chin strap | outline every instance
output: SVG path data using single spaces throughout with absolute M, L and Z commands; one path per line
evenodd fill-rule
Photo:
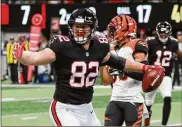
M 161 39 L 159 36 L 159 40 L 163 43 L 165 44 L 168 40 L 168 38 L 166 39 Z

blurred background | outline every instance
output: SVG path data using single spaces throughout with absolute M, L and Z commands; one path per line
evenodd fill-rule
M 168 21 L 172 26 L 172 34 L 171 36 L 177 39 L 179 44 L 180 50 L 182 50 L 182 0 L 1 0 L 1 43 L 0 47 L 1 55 L 1 73 L 0 77 L 3 85 L 4 85 L 2 97 L 9 98 L 4 100 L 4 105 L 2 113 L 8 116 L 8 115 L 26 113 L 41 113 L 47 110 L 46 104 L 35 104 L 35 101 L 31 104 L 26 98 L 29 100 L 43 100 L 52 98 L 54 83 L 54 71 L 51 64 L 42 66 L 26 66 L 21 64 L 14 59 L 12 55 L 13 47 L 14 43 L 19 43 L 28 42 L 24 50 L 38 51 L 46 48 L 49 40 L 52 36 L 57 34 L 68 35 L 67 26 L 67 22 L 72 11 L 78 8 L 89 8 L 95 12 L 99 22 L 99 26 L 97 30 L 106 34 L 106 27 L 109 22 L 115 15 L 122 14 L 126 14 L 132 16 L 137 22 L 138 29 L 137 34 L 139 38 L 144 39 L 148 37 L 156 36 L 155 28 L 158 22 L 163 21 Z M 174 66 L 173 70 L 173 89 L 180 87 L 182 80 L 182 60 L 174 56 L 173 61 Z M 41 88 L 41 93 L 39 88 L 35 88 L 35 90 L 31 92 L 32 87 L 25 87 L 23 92 L 20 88 L 15 87 L 11 88 L 7 86 L 18 85 L 25 86 L 38 86 L 42 85 L 43 86 L 48 85 L 53 87 L 50 88 Z M 28 121 L 28 123 L 24 121 L 22 124 L 15 119 L 15 125 L 50 125 L 42 119 L 41 123 L 32 122 Z M 96 90 L 96 94 L 106 93 L 110 93 L 110 88 L 108 89 Z M 21 108 L 19 107 L 21 103 L 15 103 L 12 101 L 12 97 L 21 101 L 25 101 Z M 12 118 L 4 116 L 2 120 L 4 120 L 4 125 L 12 125 L 6 119 Z M 41 110 L 34 110 L 26 109 L 27 105 L 31 106 L 32 105 Z M 96 108 L 100 103 L 96 100 L 103 97 L 98 96 L 94 101 Z M 180 102 L 181 89 L 177 95 L 177 102 Z M 102 99 L 108 102 L 109 100 L 109 94 L 107 98 Z M 102 112 L 103 109 L 98 111 L 102 118 Z M 154 115 L 155 118 L 159 119 L 161 116 Z M 176 120 L 171 120 L 170 123 L 176 123 Z M 96 84 L 100 84 L 99 77 Z M 156 102 L 160 102 L 160 96 Z M 9 92 L 13 89 L 18 91 Z M 22 94 L 27 97 L 22 98 Z M 44 110 L 40 109 L 42 105 Z M 36 89 L 37 91 L 40 94 L 36 94 Z M 13 110 L 17 108 L 17 112 Z M 180 115 L 179 113 L 179 118 L 182 118 Z M 175 112 L 171 113 L 175 115 Z M 153 125 L 157 125 L 157 121 L 156 123 Z

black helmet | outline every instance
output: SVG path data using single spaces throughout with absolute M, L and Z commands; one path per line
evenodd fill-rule
M 159 22 L 156 27 L 156 32 L 158 37 L 161 42 L 165 43 L 169 40 L 168 39 L 171 34 L 172 30 L 171 24 L 166 21 L 161 21 L 163 22 Z M 162 36 L 163 35 L 165 36 Z
M 83 44 L 88 40 L 89 40 L 96 29 L 98 24 L 98 21 L 96 16 L 94 12 L 91 10 L 87 8 L 82 8 L 84 9 L 77 9 L 74 11 L 72 13 L 69 20 L 68 21 L 68 26 L 70 37 L 75 40 L 78 44 Z M 79 32 L 77 33 L 82 32 L 83 34 L 83 31 L 76 30 L 74 31 L 72 28 L 73 24 L 74 26 L 75 24 L 80 25 L 89 25 L 90 28 L 89 35 L 86 37 L 83 36 L 82 38 L 78 37 L 75 37 L 73 34 L 74 32 Z

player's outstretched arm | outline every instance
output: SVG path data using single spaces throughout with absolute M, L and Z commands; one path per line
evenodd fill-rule
M 16 44 L 14 49 L 13 54 L 14 58 L 16 59 L 20 62 L 25 65 L 42 65 L 50 63 L 54 61 L 55 61 L 56 57 L 54 52 L 51 49 L 47 48 L 43 50 L 38 52 L 24 51 L 24 45 L 26 44 L 18 45 L 20 44 Z
M 147 65 L 148 63 L 146 54 L 142 52 L 138 52 L 133 55 L 133 56 L 136 62 L 139 62 L 144 64 Z M 130 77 L 137 80 L 141 81 L 143 78 L 144 74 L 139 72 L 128 71 L 127 70 L 125 74 Z
M 130 61 L 118 56 L 114 55 L 109 52 L 105 57 L 103 61 L 103 63 L 107 64 L 107 65 L 120 70 L 131 71 L 137 72 L 141 72 L 145 73 L 146 72 L 151 68 L 155 68 L 154 66 L 148 65 L 143 64 L 138 62 L 134 62 Z

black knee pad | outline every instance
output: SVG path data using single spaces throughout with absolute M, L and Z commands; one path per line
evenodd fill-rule
M 171 104 L 171 99 L 172 101 L 171 97 L 165 97 L 164 100 L 164 104 Z

